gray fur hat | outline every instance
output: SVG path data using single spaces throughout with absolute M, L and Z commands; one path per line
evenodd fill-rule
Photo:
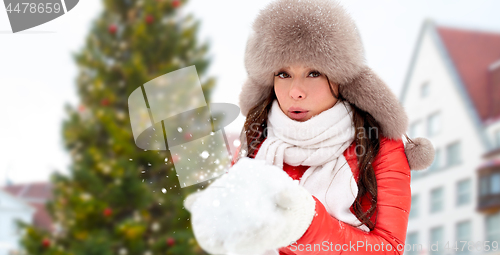
M 259 13 L 253 24 L 253 30 L 248 39 L 246 47 L 244 61 L 248 76 L 242 88 L 239 98 L 239 104 L 243 115 L 247 116 L 249 110 L 264 99 L 273 88 L 274 73 L 278 72 L 282 67 L 299 63 L 313 68 L 327 76 L 330 81 L 339 85 L 339 91 L 346 100 L 372 115 L 380 125 L 384 136 L 391 139 L 402 139 L 408 127 L 408 118 L 404 109 L 396 97 L 387 86 L 365 63 L 364 48 L 355 23 L 345 10 L 335 0 L 275 0 Z M 411 170 L 418 170 L 428 168 L 434 159 L 434 149 L 430 141 L 424 138 L 417 138 L 410 142 L 411 146 L 406 145 L 405 149 Z

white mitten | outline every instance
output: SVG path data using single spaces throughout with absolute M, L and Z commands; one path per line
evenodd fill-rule
M 229 253 L 244 254 L 261 254 L 267 250 L 275 249 L 289 245 L 299 239 L 309 227 L 315 214 L 315 201 L 309 192 L 290 177 L 281 169 L 275 166 L 265 164 L 265 161 L 248 158 L 242 158 L 226 173 L 202 191 L 189 195 L 184 202 L 184 207 L 191 212 L 191 222 L 194 234 L 200 246 L 206 251 L 212 254 L 225 254 Z

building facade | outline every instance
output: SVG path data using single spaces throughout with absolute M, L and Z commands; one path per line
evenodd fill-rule
M 13 185 L 8 185 L 0 188 L 0 255 L 12 255 L 19 254 L 20 249 L 19 242 L 22 232 L 17 228 L 16 219 L 33 225 L 38 228 L 44 229 L 53 233 L 55 227 L 49 214 L 45 207 L 46 202 L 52 198 L 52 187 L 50 183 L 42 182 Z
M 427 169 L 412 173 L 412 204 L 406 242 L 408 250 L 404 254 L 500 254 L 500 84 L 500 33 L 467 30 L 438 26 L 428 19 L 422 26 L 407 75 L 400 99 L 408 114 L 410 122 L 408 133 L 410 137 L 426 137 L 432 142 L 436 151 L 434 163 Z
M 16 198 L 7 192 L 0 189 L 0 255 L 11 255 L 13 251 L 18 250 L 19 246 L 18 241 L 21 235 L 21 233 L 17 227 L 16 221 L 19 220 L 28 223 L 32 223 L 33 216 L 36 210 L 36 209 L 24 202 Z

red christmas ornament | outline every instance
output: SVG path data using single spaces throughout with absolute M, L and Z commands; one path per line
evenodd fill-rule
M 101 101 L 101 105 L 105 106 L 109 105 L 109 100 L 107 99 L 102 99 Z
M 180 0 L 174 0 L 172 1 L 172 5 L 175 9 L 176 8 L 180 6 Z
M 45 237 L 42 241 L 42 245 L 45 249 L 46 248 L 50 246 L 50 240 L 46 238 Z
M 171 237 L 167 238 L 167 241 L 166 241 L 169 246 L 171 246 L 175 245 L 175 239 Z
M 151 24 L 154 20 L 153 16 L 151 15 L 147 15 L 145 19 L 145 21 L 149 24 Z
M 109 33 L 114 34 L 115 34 L 117 30 L 117 26 L 113 24 L 109 26 L 108 29 Z
M 85 110 L 85 106 L 81 105 L 78 106 L 78 111 L 81 112 L 83 112 Z
M 109 208 L 104 209 L 103 214 L 105 217 L 109 217 L 112 213 L 112 209 L 108 207 Z

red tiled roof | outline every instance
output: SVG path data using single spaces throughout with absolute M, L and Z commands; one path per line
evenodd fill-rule
M 472 101 L 481 121 L 485 122 L 492 119 L 496 119 L 500 117 L 500 82 L 496 77 L 497 75 L 491 72 L 489 68 L 492 64 L 500 60 L 500 33 L 496 33 L 477 31 L 471 31 L 437 26 L 437 30 L 464 84 L 466 90 Z
M 32 200 L 36 199 L 37 200 L 43 200 L 52 199 L 51 184 L 46 182 L 32 182 L 34 183 L 21 184 L 6 186 L 2 188 L 12 195 L 17 197 L 30 199 Z
M 19 192 L 20 192 L 23 187 L 23 185 L 12 185 L 8 186 L 2 187 L 3 190 L 16 197 Z
M 2 187 L 2 189 L 10 194 L 15 197 L 29 204 L 36 209 L 35 213 L 33 217 L 33 225 L 37 227 L 52 231 L 52 220 L 48 212 L 45 207 L 45 202 L 52 199 L 51 183 L 41 182 L 32 183 L 13 185 Z

